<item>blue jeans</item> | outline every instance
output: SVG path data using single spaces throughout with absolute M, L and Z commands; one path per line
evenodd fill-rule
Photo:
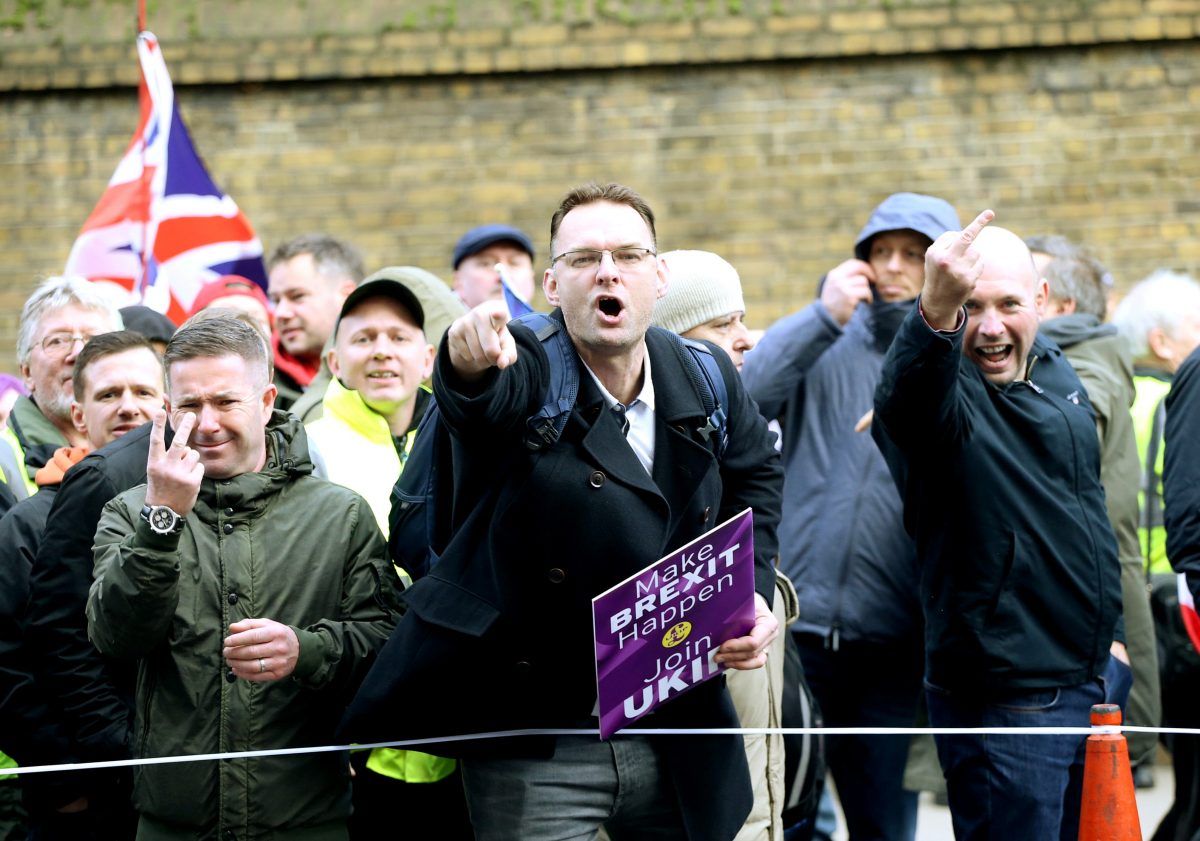
M 594 839 L 602 824 L 612 841 L 627 839 L 678 839 L 686 836 L 677 797 L 651 742 L 644 737 L 619 735 L 605 743 L 592 736 L 559 736 L 554 757 L 547 759 L 506 758 L 494 759 L 465 759 L 461 761 L 464 786 L 477 841 L 561 841 Z
M 939 735 L 935 736 L 939 759 L 947 782 L 948 796 L 956 841 L 1011 841 L 1015 839 L 1077 841 L 1086 735 Z M 982 699 L 925 683 L 931 725 L 936 727 L 1089 726 L 1091 706 L 1104 701 L 1103 682 L 1099 680 L 1076 686 L 1038 691 L 1018 691 Z

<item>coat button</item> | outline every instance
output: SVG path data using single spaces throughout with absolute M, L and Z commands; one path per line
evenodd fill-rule
M 224 511 L 225 516 L 232 516 L 235 512 L 232 507 L 226 507 Z
M 532 664 L 526 660 L 518 660 L 514 666 L 514 670 L 519 677 L 526 677 L 532 672 Z
M 229 605 L 236 605 L 239 599 L 237 592 L 230 592 L 227 597 L 227 601 Z
M 711 512 L 711 506 L 707 506 L 704 510 L 701 515 L 700 520 L 701 524 L 705 524 L 708 522 Z
M 550 582 L 555 584 L 559 584 L 564 582 L 566 578 L 566 574 L 564 570 L 560 568 L 552 568 L 548 571 L 547 576 Z
M 589 477 L 589 484 L 594 488 L 599 488 L 604 484 L 606 477 L 604 473 L 600 471 L 593 471 Z
M 226 681 L 230 683 L 236 682 L 237 678 L 235 674 L 232 669 L 226 671 L 225 677 Z
M 234 525 L 231 523 L 227 523 L 223 525 L 222 529 L 225 534 L 231 534 L 234 530 Z
M 237 841 L 236 833 L 232 830 L 225 830 L 222 835 L 222 841 Z

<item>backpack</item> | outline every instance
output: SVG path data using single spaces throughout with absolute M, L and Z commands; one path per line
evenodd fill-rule
M 430 398 L 402 472 L 393 489 L 389 523 L 389 547 L 394 562 L 416 580 L 429 571 L 448 544 L 462 512 L 456 512 L 449 432 L 442 420 L 435 398 Z M 579 390 L 579 370 L 576 351 L 563 325 L 545 314 L 533 312 L 512 320 L 533 330 L 547 355 L 550 372 L 542 407 L 526 420 L 523 441 L 528 450 L 537 453 L 557 443 L 574 407 Z M 671 339 L 703 407 L 707 423 L 697 431 L 720 461 L 728 443 L 727 415 L 723 407 L 728 405 L 728 390 L 715 359 L 706 346 L 664 331 Z

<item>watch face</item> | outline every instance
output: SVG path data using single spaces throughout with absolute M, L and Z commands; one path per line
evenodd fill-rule
M 155 531 L 162 532 L 168 532 L 174 527 L 177 519 L 173 511 L 164 506 L 159 506 L 152 509 L 150 515 L 150 524 Z

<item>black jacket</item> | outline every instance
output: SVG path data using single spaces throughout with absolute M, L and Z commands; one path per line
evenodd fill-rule
M 559 442 L 533 455 L 522 443 L 524 421 L 540 407 L 549 369 L 541 344 L 527 327 L 512 325 L 520 359 L 504 371 L 493 370 L 478 389 L 468 389 L 455 378 L 444 341 L 434 373 L 435 392 L 453 441 L 455 504 L 462 520 L 436 566 L 404 594 L 408 609 L 352 707 L 347 734 L 363 741 L 537 727 L 594 727 L 595 669 L 590 598 L 750 505 L 755 512 L 756 591 L 771 599 L 782 471 L 765 425 L 724 353 L 715 354 L 728 386 L 729 444 L 720 464 L 694 433 L 706 415 L 667 334 L 653 327 L 647 336 L 656 402 L 656 438 L 653 478 L 638 461 L 590 376 L 580 367 L 580 394 Z M 744 820 L 752 800 L 741 738 L 719 737 L 663 737 L 662 750 L 692 838 L 731 838 Z M 641 722 L 650 727 L 738 726 L 724 682 L 718 679 L 684 693 Z M 474 753 L 550 755 L 553 740 L 514 744 L 476 743 Z
M 965 325 L 953 333 L 935 333 L 915 307 L 903 324 L 885 360 L 882 379 L 876 392 L 874 434 L 905 500 L 905 525 L 916 541 L 922 570 L 921 593 L 926 623 L 927 679 L 946 689 L 989 693 L 1078 685 L 1098 676 L 1105 665 L 1121 603 L 1116 544 L 1107 516 L 1099 474 L 1099 446 L 1085 390 L 1057 346 L 1039 337 L 1029 354 L 1033 377 L 996 388 L 962 352 Z
M 66 726 L 83 760 L 102 760 L 128 757 L 134 676 L 131 665 L 103 659 L 88 638 L 85 608 L 93 575 L 93 539 L 104 505 L 123 491 L 145 482 L 151 424 L 146 424 L 89 455 L 67 472 L 51 507 L 41 545 L 31 571 L 28 627 L 39 669 L 38 680 L 55 696 Z
M 32 659 L 26 643 L 25 622 L 30 590 L 29 583 L 30 571 L 58 485 L 49 485 L 18 504 L 0 520 L 0 749 L 23 765 L 38 764 L 44 761 L 58 762 L 68 755 L 65 738 L 52 713 L 48 694 L 34 682 Z
M 21 501 L 0 520 L 0 749 L 23 765 L 72 762 L 78 759 L 53 697 L 40 682 L 35 682 L 37 658 L 30 650 L 26 620 L 30 591 L 30 571 L 58 485 L 45 485 L 34 495 Z M 96 779 L 87 772 L 60 773 L 22 777 L 26 806 L 33 810 L 56 809 L 85 795 Z
M 1163 476 L 1164 521 L 1167 533 L 1167 555 L 1176 572 L 1185 573 L 1194 598 L 1200 605 L 1200 347 L 1185 360 L 1176 373 L 1166 403 L 1165 446 Z

